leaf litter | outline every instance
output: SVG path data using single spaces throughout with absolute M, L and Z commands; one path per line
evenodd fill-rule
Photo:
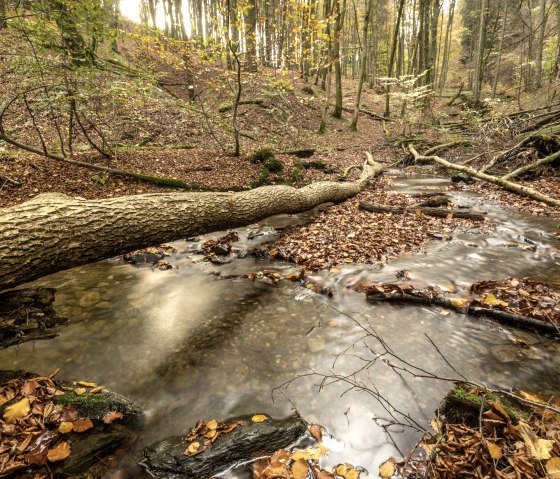
M 500 479 L 529 479 L 545 477 L 552 479 L 560 477 L 560 416 L 546 406 L 558 406 L 560 402 L 557 398 L 544 398 L 522 391 L 517 391 L 517 396 L 522 399 L 531 398 L 532 403 L 519 403 L 513 399 L 514 409 L 502 405 L 501 400 L 483 402 L 489 391 L 473 387 L 466 393 L 472 398 L 482 400 L 478 426 L 444 421 L 442 429 L 424 437 L 421 442 L 422 449 L 428 457 L 417 451 L 406 459 L 395 464 L 396 468 L 392 475 L 382 475 L 382 477 L 395 477 L 412 478 L 420 476 L 432 479 L 450 479 L 458 477 Z
M 6 477 L 17 471 L 30 468 L 47 467 L 49 462 L 60 462 L 72 454 L 71 441 L 64 439 L 73 433 L 79 434 L 92 429 L 94 425 L 92 419 L 85 417 L 79 417 L 78 411 L 74 406 L 55 404 L 54 398 L 67 394 L 76 394 L 75 389 L 82 389 L 89 394 L 102 391 L 104 387 L 99 387 L 94 383 L 79 381 L 74 384 L 82 388 L 63 387 L 53 379 L 58 370 L 47 377 L 18 377 L 10 380 L 0 387 L 0 406 L 3 410 L 0 420 L 0 477 Z M 123 417 L 122 413 L 109 413 L 103 418 L 106 424 Z

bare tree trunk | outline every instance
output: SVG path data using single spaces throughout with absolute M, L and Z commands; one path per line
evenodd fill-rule
M 364 188 L 371 177 L 381 173 L 383 167 L 369 156 L 359 180 L 355 182 L 318 182 L 299 189 L 286 186 L 269 186 L 238 193 L 203 193 L 151 194 L 121 197 L 102 200 L 78 200 L 59 194 L 40 195 L 29 202 L 0 210 L 0 287 L 9 288 L 58 271 L 89 263 L 137 249 L 204 233 L 247 225 L 273 215 L 284 213 L 294 214 L 306 211 L 326 202 L 340 202 L 357 194 Z
M 257 9 L 256 0 L 249 0 L 248 8 L 245 17 L 245 34 L 246 56 L 246 60 L 245 69 L 250 72 L 257 72 L 257 34 L 256 30 L 257 24 Z
M 504 47 L 504 41 L 506 29 L 507 22 L 508 4 L 508 0 L 503 0 L 502 28 L 501 32 L 497 59 L 495 69 L 495 74 L 492 89 L 492 98 L 494 99 L 496 95 L 502 56 L 502 51 Z
M 360 73 L 356 95 L 354 112 L 350 127 L 354 132 L 357 128 L 357 125 L 360 107 L 362 91 L 366 73 L 366 69 L 368 58 L 368 34 L 373 4 L 373 0 L 367 0 L 365 8 L 363 30 L 363 34 L 361 42 L 361 58 Z
M 486 38 L 486 29 L 488 5 L 488 0 L 482 0 L 480 15 L 479 33 L 478 37 L 473 80 L 473 101 L 477 104 L 480 100 L 484 64 L 483 62 Z
M 544 39 L 547 20 L 546 13 L 546 0 L 540 0 L 539 12 L 539 16 L 538 35 L 536 49 L 535 70 L 534 85 L 535 89 L 541 88 L 542 78 L 542 65 L 543 59 Z
M 342 9 L 340 4 L 340 0 L 335 0 L 334 7 L 336 12 L 334 32 L 333 51 L 333 58 L 335 70 L 335 107 L 333 113 L 333 117 L 338 118 L 342 118 L 342 81 L 341 58 L 341 50 L 340 45 L 344 24 L 347 2 L 347 0 L 343 0 Z
M 7 0 L 0 0 L 0 29 L 3 29 L 7 27 Z
M 442 61 L 441 70 L 439 81 L 439 87 L 441 93 L 445 87 L 449 65 L 449 61 L 451 46 L 451 39 L 453 27 L 454 16 L 455 12 L 456 0 L 451 0 L 448 13 L 448 19 L 444 43 L 444 49 Z
M 400 31 L 401 18 L 402 18 L 405 2 L 405 0 L 399 0 L 399 4 L 395 26 L 393 34 L 392 41 L 390 56 L 387 75 L 390 78 L 393 74 L 393 69 L 397 47 L 397 42 Z M 387 85 L 386 89 L 385 102 L 385 112 L 384 116 L 389 118 L 390 114 L 390 87 L 391 86 Z

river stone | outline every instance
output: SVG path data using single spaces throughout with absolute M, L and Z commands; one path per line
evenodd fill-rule
M 186 435 L 167 438 L 144 449 L 145 460 L 141 463 L 153 477 L 160 479 L 207 479 L 240 461 L 252 459 L 257 454 L 271 453 L 279 449 L 287 447 L 306 433 L 307 425 L 301 418 L 294 416 L 279 420 L 270 418 L 260 423 L 253 423 L 250 415 L 225 420 L 227 424 L 242 420 L 248 423 L 244 426 L 238 427 L 232 432 L 222 435 L 207 449 L 203 452 L 194 456 L 183 455 L 188 446 Z
M 87 308 L 91 307 L 95 305 L 101 301 L 101 295 L 98 291 L 93 291 L 91 292 L 86 293 L 80 298 L 79 303 L 81 307 Z

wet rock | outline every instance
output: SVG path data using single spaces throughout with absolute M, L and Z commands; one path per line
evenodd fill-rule
M 471 184 L 475 182 L 475 179 L 465 174 L 456 174 L 458 175 L 454 175 L 451 177 L 451 181 L 455 183 L 460 183 Z
M 231 247 L 230 245 L 222 244 L 217 244 L 211 248 L 210 252 L 215 255 L 225 256 L 229 254 Z
M 120 412 L 124 415 L 120 423 L 133 425 L 134 427 L 141 425 L 143 418 L 143 411 L 131 401 L 123 396 L 110 391 L 104 390 L 103 392 L 94 394 L 88 393 L 77 395 L 71 392 L 57 397 L 53 400 L 57 404 L 74 406 L 78 411 L 80 417 L 87 417 L 93 420 L 101 421 L 107 412 Z M 69 383 L 62 383 L 63 386 L 70 387 L 76 387 Z
M 95 464 L 99 462 L 99 458 L 103 458 L 112 452 L 124 443 L 127 439 L 131 437 L 131 433 L 123 428 L 119 431 L 93 433 L 84 439 L 79 440 L 71 444 L 72 454 L 66 459 L 62 463 L 57 469 L 57 473 L 62 475 L 82 473 Z
M 101 301 L 101 294 L 96 291 L 86 292 L 83 296 L 82 295 L 79 301 L 80 306 L 84 308 L 89 308 L 95 305 Z
M 277 450 L 288 446 L 306 433 L 307 427 L 306 423 L 300 418 L 295 416 L 280 420 L 269 418 L 265 421 L 260 423 L 253 423 L 250 415 L 229 419 L 225 423 L 232 423 L 238 421 L 246 421 L 247 425 L 238 427 L 234 431 L 222 435 L 207 449 L 203 452 L 193 456 L 186 456 L 184 452 L 188 446 L 186 435 L 170 437 L 152 445 L 144 450 L 145 460 L 141 463 L 153 477 L 160 479 L 206 479 L 242 460 L 247 460 L 253 457 L 255 453 L 271 453 Z

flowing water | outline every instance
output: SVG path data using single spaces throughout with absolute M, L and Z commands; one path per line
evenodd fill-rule
M 409 254 L 380 267 L 360 265 L 322 274 L 322 280 L 335 290 L 334 300 L 315 295 L 287 281 L 275 285 L 250 281 L 234 276 L 267 268 L 290 269 L 293 265 L 263 261 L 248 257 L 221 266 L 201 262 L 201 257 L 184 253 L 194 245 L 185 241 L 173 244 L 180 251 L 168 259 L 176 268 L 163 272 L 110 260 L 55 274 L 35 284 L 57 288 L 57 312 L 72 319 L 55 340 L 26 344 L 0 353 L 1 369 L 27 369 L 44 375 L 61 366 L 60 377 L 95 381 L 136 401 L 146 412 L 146 424 L 123 467 L 131 477 L 142 477 L 142 472 L 134 467 L 144 446 L 167 436 L 184 433 L 199 419 L 223 419 L 240 414 L 262 412 L 279 417 L 289 414 L 294 406 L 309 421 L 324 425 L 337 439 L 326 463 L 350 462 L 366 467 L 375 478 L 378 465 L 390 456 L 398 456 L 416 441 L 419 433 L 397 425 L 382 429 L 380 418 L 387 418 L 393 409 L 384 410 L 367 392 L 347 392 L 341 383 L 319 389 L 319 376 L 306 376 L 273 393 L 274 387 L 309 372 L 345 374 L 361 367 L 366 352 L 361 330 L 348 315 L 365 322 L 364 313 L 380 335 L 402 358 L 440 376 L 457 377 L 441 356 L 471 381 L 550 394 L 560 392 L 560 346 L 559 342 L 484 320 L 443 312 L 439 307 L 408 307 L 385 304 L 369 305 L 363 295 L 351 292 L 343 286 L 359 279 L 394 282 L 396 271 L 407 270 L 415 284 L 436 284 L 450 289 L 480 280 L 515 276 L 560 283 L 560 241 L 554 236 L 555 222 L 506 209 L 470 192 L 452 192 L 453 202 L 488 211 L 492 223 L 476 229 L 452 232 L 452 240 L 429 242 L 425 253 Z M 371 387 L 376 387 L 395 409 L 407 413 L 423 426 L 429 424 L 438 403 L 450 386 L 447 382 L 422 380 L 398 374 L 382 362 L 361 374 Z M 314 211 L 304 215 L 275 217 L 238 231 L 241 238 L 236 247 L 245 250 L 274 237 L 277 228 L 306 220 Z M 405 192 L 421 192 L 447 185 L 447 180 L 417 177 L 396 178 L 394 190 Z M 531 346 L 527 349 L 513 343 L 521 337 Z M 354 348 L 334 362 L 335 356 L 355 343 Z M 440 355 L 427 339 L 426 334 L 438 347 Z M 536 246 L 536 251 L 526 250 L 525 245 Z M 199 239 L 218 238 L 218 233 Z

